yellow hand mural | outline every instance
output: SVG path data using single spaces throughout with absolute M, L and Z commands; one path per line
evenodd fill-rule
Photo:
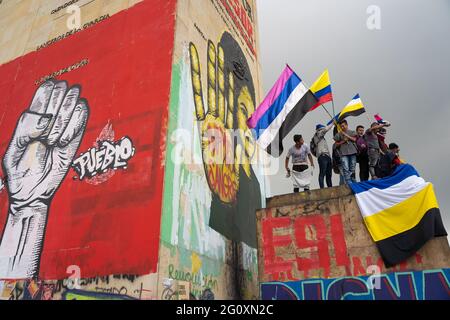
M 235 203 L 239 186 L 239 164 L 243 166 L 245 174 L 250 178 L 251 172 L 250 159 L 255 151 L 253 137 L 246 124 L 246 120 L 254 110 L 254 102 L 247 86 L 243 86 L 236 93 L 235 84 L 235 75 L 233 71 L 224 71 L 225 60 L 224 51 L 219 43 L 217 51 L 214 44 L 209 40 L 207 56 L 207 98 L 208 108 L 205 114 L 204 97 L 202 87 L 200 60 L 195 45 L 191 42 L 190 49 L 191 74 L 196 115 L 197 120 L 201 122 L 202 151 L 204 167 L 210 189 L 217 195 L 222 202 L 229 203 Z M 239 129 L 240 143 L 235 143 L 232 129 Z

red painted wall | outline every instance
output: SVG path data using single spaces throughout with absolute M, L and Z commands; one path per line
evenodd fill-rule
M 120 169 L 105 181 L 97 185 L 75 179 L 78 175 L 72 167 L 57 191 L 50 208 L 40 263 L 39 276 L 43 279 L 61 279 L 67 277 L 66 268 L 71 265 L 80 266 L 82 278 L 114 274 L 143 274 L 156 271 L 158 251 L 163 179 L 162 149 L 164 150 L 170 86 L 176 0 L 147 0 L 100 23 L 46 48 L 29 54 L 0 67 L 0 157 L 3 158 L 19 118 L 28 107 L 38 86 L 35 82 L 44 76 L 72 65 L 84 59 L 90 59 L 87 65 L 57 77 L 70 85 L 81 84 L 81 96 L 88 100 L 90 112 L 87 128 L 76 156 L 93 148 L 104 127 L 111 123 L 115 142 L 126 136 L 132 140 L 136 150 L 135 156 L 130 159 L 126 170 Z M 8 192 L 4 188 L 0 193 L 0 227 L 4 225 L 8 211 Z M 6 177 L 2 168 L 1 177 Z

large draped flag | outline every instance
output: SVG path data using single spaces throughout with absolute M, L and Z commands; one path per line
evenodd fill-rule
M 358 183 L 352 183 L 350 186 L 355 196 L 366 226 L 378 248 L 386 267 L 390 267 L 402 262 L 413 255 L 418 250 L 430 239 L 441 236 L 447 236 L 441 217 L 439 207 L 432 184 L 424 180 L 410 164 L 405 164 L 398 166 L 391 176 L 381 179 Z
M 359 95 L 360 94 L 357 94 L 344 109 L 331 120 L 328 122 L 328 126 L 329 125 L 335 121 L 339 122 L 350 116 L 358 116 L 364 113 L 365 112 L 365 108 Z
M 312 111 L 321 105 L 322 105 L 333 100 L 332 90 L 331 85 L 328 69 L 322 73 L 322 74 L 310 88 L 311 92 L 315 95 L 318 100 L 318 102 L 312 107 L 310 111 Z
M 248 127 L 255 130 L 257 143 L 270 154 L 277 157 L 283 152 L 282 140 L 309 111 L 317 102 L 316 98 L 292 69 L 287 65 L 278 80 L 260 105 L 253 114 L 247 121 Z

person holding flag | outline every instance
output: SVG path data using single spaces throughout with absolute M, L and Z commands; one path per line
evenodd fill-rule
M 381 155 L 380 144 L 378 136 L 378 132 L 383 128 L 391 125 L 387 122 L 380 124 L 377 122 L 373 122 L 370 128 L 365 132 L 364 138 L 367 143 L 367 147 L 368 151 L 367 150 L 369 161 L 369 171 L 372 179 L 377 179 L 376 171 L 376 167 L 378 164 Z
M 356 157 L 358 152 L 356 146 L 357 136 L 356 132 L 349 130 L 347 121 L 344 119 L 350 116 L 359 116 L 365 112 L 365 108 L 358 93 L 344 109 L 331 120 L 328 125 L 336 121 L 340 124 L 341 131 L 337 133 L 334 138 L 338 150 L 341 157 L 341 162 L 345 183 L 348 184 L 355 182 Z
M 330 124 L 326 126 L 319 124 L 316 127 L 316 131 L 311 141 L 310 146 L 313 155 L 317 157 L 320 172 L 319 173 L 319 185 L 321 189 L 324 188 L 324 179 L 326 178 L 327 187 L 332 187 L 332 159 L 325 136 L 334 124 Z M 329 73 L 327 68 L 314 83 L 310 88 L 311 91 L 319 101 L 311 108 L 310 112 L 321 106 L 331 118 L 333 118 L 326 108 L 323 105 L 328 102 L 333 102 L 333 97 Z
M 311 141 L 310 148 L 313 155 L 317 157 L 318 162 L 319 166 L 319 185 L 322 190 L 324 187 L 324 179 L 326 178 L 327 187 L 332 188 L 332 161 L 331 154 L 329 150 L 328 143 L 325 136 L 332 128 L 333 124 L 326 127 L 319 123 L 316 127 L 316 131 Z
M 334 138 L 337 147 L 339 151 L 343 173 L 344 179 L 346 184 L 356 182 L 355 177 L 356 162 L 357 150 L 356 144 L 357 136 L 356 132 L 348 129 L 348 124 L 346 120 L 341 120 L 339 124 L 342 130 L 336 134 Z
M 318 100 L 311 91 L 298 76 L 287 64 L 279 78 L 262 102 L 247 121 L 248 126 L 256 135 L 256 141 L 261 148 L 274 157 L 279 157 L 283 152 L 283 140 L 289 133 L 316 104 L 317 106 Z M 289 178 L 291 175 L 291 171 L 288 166 L 290 157 L 292 157 L 293 166 L 292 171 L 292 178 L 294 186 L 294 192 L 299 192 L 299 189 L 309 190 L 311 180 L 313 171 L 309 167 L 307 161 L 308 157 L 313 168 L 314 166 L 313 160 L 309 148 L 299 134 L 294 137 L 295 145 L 289 151 L 286 160 L 286 168 Z

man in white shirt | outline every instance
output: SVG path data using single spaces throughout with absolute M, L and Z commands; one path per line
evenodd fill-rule
M 307 161 L 308 157 L 312 168 L 314 168 L 314 164 L 312 155 L 308 146 L 304 142 L 304 138 L 300 135 L 295 135 L 294 138 L 295 145 L 289 149 L 285 162 L 285 166 L 287 173 L 287 177 L 292 176 L 293 183 L 294 185 L 294 192 L 299 192 L 300 188 L 302 188 L 306 191 L 310 190 L 310 187 L 312 175 L 312 170 L 308 170 L 309 168 Z M 291 171 L 289 168 L 289 161 L 292 156 L 293 165 L 292 170 L 292 174 L 291 176 Z

